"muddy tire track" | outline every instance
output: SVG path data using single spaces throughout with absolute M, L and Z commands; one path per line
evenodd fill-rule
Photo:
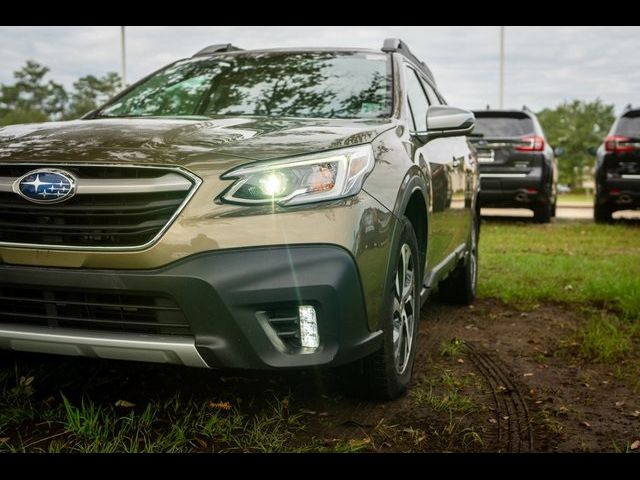
M 514 452 L 530 452 L 534 450 L 533 434 L 530 416 L 526 401 L 517 385 L 512 379 L 509 369 L 471 342 L 465 342 L 466 347 L 469 358 L 480 373 L 488 383 L 493 397 L 496 417 L 497 437 L 497 451 Z

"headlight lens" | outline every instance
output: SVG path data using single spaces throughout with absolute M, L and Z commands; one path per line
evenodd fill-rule
M 261 204 L 274 202 L 284 205 L 294 205 L 347 197 L 358 193 L 367 174 L 372 170 L 374 165 L 373 152 L 370 145 L 366 145 L 290 159 L 268 162 L 261 162 L 237 168 L 224 174 L 222 179 L 238 179 L 222 197 L 226 201 L 245 204 Z

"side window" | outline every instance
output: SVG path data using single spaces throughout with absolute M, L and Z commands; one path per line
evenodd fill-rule
M 426 91 L 431 105 L 436 105 L 443 103 L 441 102 L 439 97 L 435 91 L 428 82 L 423 79 L 420 80 L 422 80 L 422 84 Z
M 413 69 L 407 67 L 405 70 L 407 97 L 413 118 L 414 122 L 415 131 L 422 132 L 426 131 L 426 114 L 429 106 L 429 102 L 418 78 Z

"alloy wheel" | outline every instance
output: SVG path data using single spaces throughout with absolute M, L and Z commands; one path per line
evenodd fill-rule
M 416 281 L 415 274 L 414 261 L 410 246 L 405 243 L 401 248 L 395 279 L 395 285 L 393 303 L 393 350 L 397 375 L 402 375 L 408 367 L 413 346 L 415 319 L 414 315 L 416 298 L 414 294 Z

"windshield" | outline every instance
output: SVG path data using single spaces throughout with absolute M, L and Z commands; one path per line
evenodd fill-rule
M 113 101 L 98 111 L 96 117 L 161 116 L 236 116 L 241 115 L 335 118 L 382 118 L 391 116 L 391 79 L 389 62 L 385 54 L 307 52 L 309 53 L 256 53 L 224 55 L 179 61 L 148 78 L 121 97 Z
M 473 134 L 482 134 L 486 137 L 520 137 L 534 133 L 534 128 L 533 121 L 527 116 L 489 116 L 486 114 L 476 113 L 476 124 Z

